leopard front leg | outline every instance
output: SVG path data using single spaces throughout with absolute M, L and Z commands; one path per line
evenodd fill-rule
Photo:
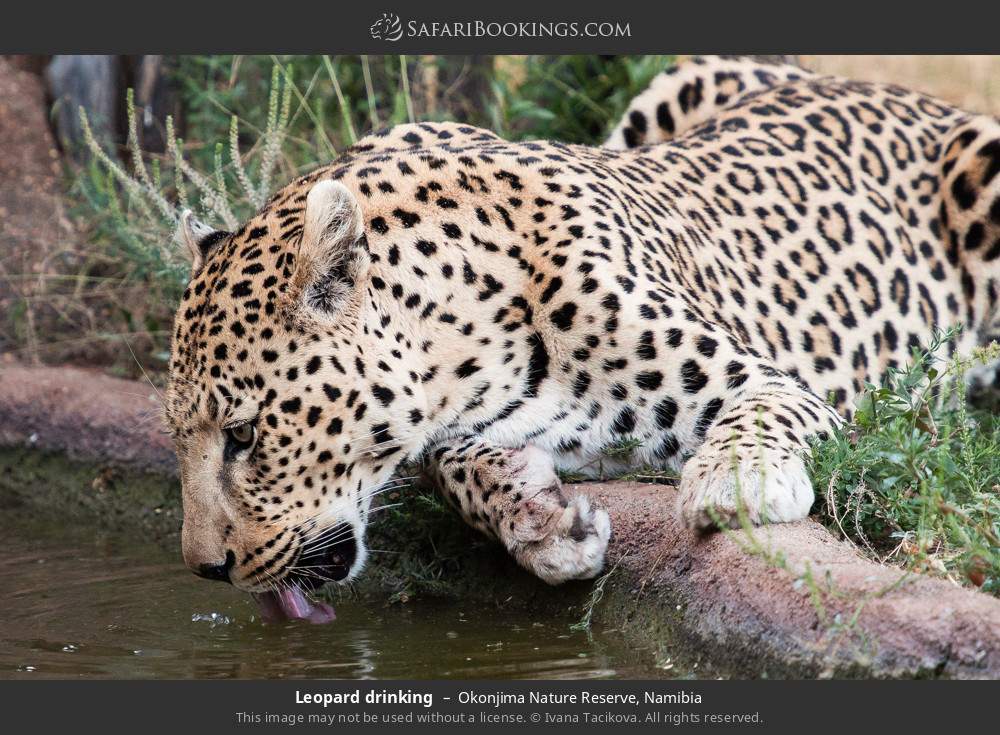
M 551 456 L 532 445 L 517 449 L 502 448 L 469 436 L 459 443 L 438 447 L 432 454 L 428 468 L 445 497 L 474 528 L 499 540 L 521 566 L 549 584 L 558 584 L 568 580 L 592 578 L 601 570 L 610 535 L 610 521 L 606 511 L 593 508 L 584 495 L 564 496 Z
M 804 461 L 809 438 L 834 428 L 843 420 L 828 405 L 789 378 L 780 378 L 763 383 L 758 389 L 746 392 L 719 419 L 707 434 L 704 442 L 683 467 L 680 485 L 679 512 L 684 524 L 701 531 L 722 527 L 739 527 L 743 518 L 754 524 L 795 521 L 806 517 L 815 497 Z

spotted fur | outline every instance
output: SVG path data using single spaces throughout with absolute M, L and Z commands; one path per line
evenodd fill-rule
M 837 426 L 866 381 L 877 382 L 939 327 L 964 324 L 963 336 L 948 348 L 965 352 L 997 330 L 997 283 L 1000 267 L 1000 125 L 901 88 L 811 75 L 791 66 L 706 58 L 660 80 L 637 99 L 605 149 L 546 142 L 510 143 L 484 130 L 449 123 L 405 125 L 364 139 L 332 163 L 288 184 L 238 232 L 209 235 L 187 228 L 196 266 L 176 319 L 167 410 L 184 472 L 185 556 L 195 568 L 232 557 L 230 579 L 245 590 L 308 581 L 310 561 L 347 537 L 353 545 L 313 574 L 344 579 L 360 569 L 369 503 L 403 460 L 423 460 L 466 521 L 502 542 L 522 565 L 552 583 L 598 573 L 610 531 L 607 514 L 563 493 L 553 468 L 582 472 L 648 466 L 682 468 L 679 512 L 693 528 L 734 521 L 741 503 L 754 522 L 804 518 L 814 498 L 802 459 L 809 438 Z M 624 439 L 642 442 L 626 460 L 608 460 L 601 450 Z M 234 440 L 234 428 L 249 423 L 257 432 L 251 447 Z M 657 118 L 663 104 L 672 115 L 672 130 Z

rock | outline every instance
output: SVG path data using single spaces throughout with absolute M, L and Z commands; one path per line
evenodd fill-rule
M 0 352 L 11 349 L 17 335 L 27 345 L 21 357 L 36 358 L 40 327 L 34 320 L 35 314 L 28 312 L 28 299 L 34 299 L 48 287 L 45 277 L 64 269 L 78 258 L 73 228 L 67 218 L 61 197 L 62 177 L 58 153 L 48 125 L 46 96 L 43 84 L 37 76 L 17 69 L 6 59 L 0 58 L 0 225 L 0 313 L 8 317 L 0 322 Z
M 83 107 L 87 113 L 90 126 L 97 140 L 102 146 L 109 147 L 115 142 L 119 100 L 119 76 L 121 72 L 118 57 L 107 55 L 55 55 L 46 70 L 45 75 L 52 98 L 58 137 L 65 151 L 81 162 L 89 160 L 89 153 L 85 150 L 82 126 L 79 115 L 79 108 Z

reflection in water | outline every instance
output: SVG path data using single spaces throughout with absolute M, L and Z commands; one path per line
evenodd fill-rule
M 344 601 L 336 605 L 337 621 L 324 627 L 298 623 L 263 625 L 250 598 L 229 587 L 200 581 L 184 569 L 178 558 L 155 545 L 138 545 L 77 534 L 71 539 L 63 532 L 29 530 L 4 518 L 0 527 L 6 551 L 0 558 L 0 610 L 4 610 L 0 636 L 0 678 L 549 678 L 652 677 L 679 674 L 656 667 L 658 653 L 626 647 L 618 633 L 595 630 L 592 636 L 570 630 L 571 619 L 535 619 L 528 613 L 479 608 L 454 602 L 421 601 L 404 606 Z

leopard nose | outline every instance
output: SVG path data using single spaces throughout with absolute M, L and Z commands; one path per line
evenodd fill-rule
M 235 564 L 235 557 L 234 552 L 230 550 L 226 554 L 225 561 L 220 564 L 200 564 L 197 568 L 193 570 L 196 575 L 207 579 L 232 583 L 230 576 L 230 572 Z

